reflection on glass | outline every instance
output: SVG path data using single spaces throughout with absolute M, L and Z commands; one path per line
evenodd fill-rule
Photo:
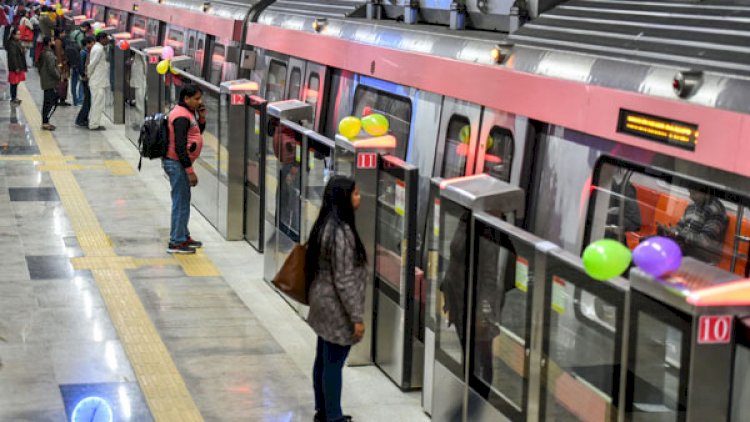
M 131 61 L 129 84 L 133 94 L 133 100 L 127 103 L 126 112 L 128 129 L 138 133 L 141 124 L 146 112 L 145 108 L 146 98 L 146 61 L 145 57 L 139 54 L 131 52 Z
M 561 277 L 553 275 L 553 306 L 549 322 L 547 362 L 545 418 L 549 420 L 570 421 L 584 420 L 589 421 L 609 421 L 617 413 L 613 403 L 618 390 L 615 376 L 620 367 L 620 358 L 616 349 L 616 339 L 623 334 L 615 331 L 601 330 L 596 327 L 577 320 L 572 309 L 556 306 L 554 302 L 555 289 L 558 289 L 558 297 L 570 283 Z M 597 296 L 595 301 L 604 309 L 616 309 L 614 305 Z M 584 291 L 587 297 L 596 297 L 589 292 Z
M 174 52 L 174 56 L 184 55 L 184 30 L 172 27 L 169 30 L 164 44 L 173 48 Z
M 406 249 L 402 242 L 406 242 L 406 238 L 404 222 L 405 215 L 403 203 L 397 203 L 397 190 L 404 190 L 404 182 L 384 172 L 380 172 L 378 188 L 377 236 L 376 257 L 376 271 L 380 280 L 385 282 L 398 292 L 403 293 L 402 289 L 404 258 L 402 254 Z
M 746 421 L 750 420 L 750 406 L 747 405 L 750 403 L 750 344 L 736 344 L 735 361 L 735 368 L 733 384 L 732 413 L 731 421 L 734 422 Z M 744 323 L 739 321 L 738 329 L 742 330 L 746 330 L 746 341 L 750 341 L 750 319 L 746 318 Z
M 307 207 L 305 219 L 305 229 L 310 230 L 318 216 L 322 202 L 324 189 L 330 177 L 334 174 L 333 167 L 333 160 L 331 156 L 331 150 L 327 147 L 316 143 L 311 139 L 309 139 L 310 144 L 315 146 L 308 151 L 308 170 L 307 183 L 305 197 L 307 201 Z
M 444 268 L 439 286 L 439 304 L 437 312 L 437 328 L 436 333 L 437 349 L 442 351 L 457 365 L 463 365 L 463 344 L 465 344 L 465 306 L 467 270 L 466 263 L 468 246 L 467 241 L 469 217 L 469 212 L 455 205 L 446 203 L 442 205 L 444 209 L 444 219 L 441 228 L 441 258 Z
M 269 103 L 272 102 L 282 100 L 284 95 L 284 91 L 286 84 L 286 65 L 280 62 L 273 60 L 271 60 L 269 67 L 266 85 L 266 99 Z
M 225 62 L 225 48 L 223 45 L 216 43 L 214 46 L 214 50 L 211 59 L 211 69 L 209 77 L 210 82 L 215 85 L 219 85 L 222 80 L 222 75 L 223 69 Z
M 300 93 L 302 81 L 302 77 L 300 69 L 296 67 L 293 67 L 290 78 L 289 91 L 288 99 L 296 99 L 300 97 Z
M 220 181 L 226 182 L 226 169 L 220 169 L 219 158 L 220 160 L 220 124 L 226 126 L 226 118 L 225 113 L 220 113 L 220 108 L 219 104 L 220 100 L 219 94 L 208 90 L 204 90 L 202 99 L 207 111 L 206 126 L 203 135 L 204 144 L 202 152 L 198 159 L 201 163 L 203 168 L 213 174 L 218 176 Z M 219 119 L 224 118 L 224 123 Z
M 304 94 L 305 102 L 311 105 L 313 110 L 313 121 L 315 121 L 317 110 L 317 105 L 319 96 L 320 84 L 320 79 L 318 73 L 311 73 L 309 78 L 308 83 L 306 90 Z
M 146 38 L 146 19 L 142 17 L 134 16 L 133 21 L 131 28 L 131 36 L 134 38 Z
M 302 143 L 302 135 L 284 126 L 278 126 L 274 134 L 272 143 L 278 159 L 279 171 L 279 205 L 277 210 L 279 225 L 279 229 L 283 232 L 294 242 L 300 242 L 300 221 L 301 213 L 300 200 L 301 196 L 300 151 Z
M 492 232 L 488 231 L 479 239 L 477 264 L 475 280 L 476 290 L 473 321 L 475 333 L 473 337 L 474 351 L 473 360 L 474 376 L 491 388 L 494 393 L 502 397 L 520 409 L 523 403 L 524 394 L 526 333 L 527 328 L 526 307 L 527 294 L 522 289 L 527 288 L 528 283 L 516 283 L 516 270 L 519 259 L 513 251 L 509 251 L 492 238 Z
M 736 202 L 739 197 L 717 189 L 687 182 L 671 175 L 645 174 L 633 169 L 604 163 L 599 173 L 599 180 L 594 181 L 592 205 L 595 209 L 590 220 L 590 240 L 605 238 L 618 239 L 633 249 L 642 241 L 654 235 L 668 236 L 680 244 L 683 254 L 744 276 L 746 272 L 748 244 L 740 237 L 750 235 L 750 220 L 744 215 L 738 227 L 738 215 L 744 211 L 744 205 Z
M 409 139 L 412 108 L 409 98 L 399 96 L 389 92 L 383 91 L 363 85 L 359 85 L 355 90 L 353 115 L 357 116 L 361 116 L 372 113 L 378 113 L 383 115 L 388 119 L 389 125 L 389 134 L 395 136 L 397 143 L 396 150 L 392 154 L 401 159 L 405 159 Z
M 650 315 L 640 312 L 638 316 L 638 327 L 635 354 L 635 364 L 632 370 L 634 375 L 633 396 L 633 408 L 630 420 L 637 421 L 674 421 L 681 420 L 686 416 L 685 407 L 679 396 L 680 386 L 679 361 L 675 362 L 669 355 L 681 355 L 683 342 L 682 333 Z
M 260 112 L 253 108 L 247 108 L 248 135 L 246 138 L 246 182 L 253 186 L 259 186 L 260 182 L 260 160 L 262 152 L 260 142 Z
M 466 170 L 466 164 L 469 151 L 471 132 L 471 127 L 468 118 L 458 115 L 453 115 L 449 121 L 445 139 L 442 170 L 440 176 L 446 178 L 452 178 L 464 175 Z
M 484 167 L 483 172 L 504 181 L 509 182 L 513 156 L 514 144 L 512 134 L 506 129 L 497 127 L 493 127 L 486 142 L 486 151 L 484 159 Z
M 148 19 L 148 30 L 146 36 L 147 41 L 149 46 L 155 46 L 159 45 L 159 21 L 152 19 Z

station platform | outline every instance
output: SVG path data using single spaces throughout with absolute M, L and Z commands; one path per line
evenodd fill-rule
M 37 71 L 30 68 L 26 82 L 19 86 L 20 107 L 9 104 L 7 83 L 0 90 L 0 202 L 0 250 L 3 262 L 0 278 L 0 421 L 71 421 L 74 411 L 111 408 L 114 421 L 312 421 L 314 412 L 311 375 L 316 341 L 311 329 L 262 278 L 264 259 L 245 242 L 226 242 L 195 209 L 189 226 L 193 237 L 204 242 L 204 248 L 193 256 L 172 256 L 166 253 L 170 214 L 169 186 L 158 161 L 146 161 L 140 174 L 136 169 L 138 154 L 119 127 L 108 123 L 106 132 L 93 132 L 73 126 L 78 107 L 59 107 L 52 117 L 55 132 L 41 131 L 41 93 Z M 429 419 L 422 411 L 419 392 L 403 393 L 374 366 L 345 368 L 343 407 L 357 421 L 424 421 Z M 8 80 L 3 50 L 0 57 L 0 81 Z

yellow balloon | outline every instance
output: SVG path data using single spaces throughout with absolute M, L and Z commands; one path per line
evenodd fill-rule
M 342 119 L 339 124 L 339 133 L 348 138 L 348 139 L 352 139 L 356 137 L 360 131 L 362 126 L 360 119 L 353 116 L 349 116 Z
M 174 75 L 178 75 L 177 70 L 170 65 L 170 72 Z
M 389 127 L 389 123 L 386 117 L 381 114 L 370 114 L 370 115 L 363 117 L 361 121 L 363 129 L 371 136 L 382 136 L 387 134 Z
M 57 10 L 56 8 L 56 14 L 59 16 L 63 16 L 64 14 L 64 10 L 62 8 L 58 8 Z
M 459 138 L 461 142 L 465 144 L 470 144 L 471 129 L 469 125 L 464 125 L 461 129 L 459 134 Z
M 156 69 L 158 74 L 163 75 L 165 74 L 169 71 L 170 67 L 170 61 L 168 60 L 162 60 L 157 64 Z

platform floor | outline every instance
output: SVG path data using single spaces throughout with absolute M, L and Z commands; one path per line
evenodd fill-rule
M 189 420 L 260 421 L 312 421 L 314 411 L 311 378 L 315 336 L 303 320 L 262 280 L 263 258 L 244 242 L 227 242 L 193 209 L 190 226 L 193 236 L 206 244 L 200 255 L 176 258 L 166 254 L 170 204 L 168 188 L 158 161 L 146 162 L 141 173 L 136 172 L 137 153 L 120 126 L 107 124 L 107 132 L 91 132 L 72 125 L 78 107 L 59 107 L 52 118 L 56 132 L 40 131 L 41 92 L 36 71 L 32 69 L 19 89 L 20 107 L 9 106 L 7 85 L 0 85 L 0 236 L 0 362 L 0 421 L 70 421 L 74 407 L 85 397 L 102 397 L 111 407 L 115 421 Z M 345 368 L 343 409 L 358 421 L 428 421 L 420 406 L 420 393 L 402 393 L 374 366 Z M 4 52 L 0 53 L 0 81 L 7 80 Z

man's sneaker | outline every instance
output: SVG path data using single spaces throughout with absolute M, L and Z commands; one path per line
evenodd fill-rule
M 188 237 L 187 244 L 191 247 L 196 248 L 200 248 L 203 246 L 202 242 L 195 240 L 190 237 Z
M 188 242 L 182 242 L 184 243 L 174 244 L 170 243 L 168 246 L 167 252 L 173 254 L 195 254 L 195 248 L 191 247 Z

